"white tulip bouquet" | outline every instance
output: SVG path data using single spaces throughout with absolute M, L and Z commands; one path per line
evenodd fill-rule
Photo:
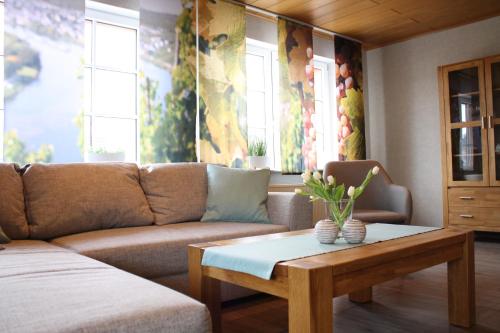
M 295 193 L 310 197 L 311 201 L 314 201 L 322 199 L 327 203 L 330 217 L 341 229 L 344 222 L 351 213 L 355 200 L 360 197 L 374 176 L 379 173 L 379 167 L 376 166 L 369 170 L 362 184 L 358 187 L 350 186 L 347 191 L 347 203 L 342 207 L 341 203 L 345 194 L 345 184 L 337 184 L 335 178 L 330 174 L 325 181 L 322 176 L 318 171 L 312 173 L 307 169 L 301 176 L 306 189 L 295 189 Z

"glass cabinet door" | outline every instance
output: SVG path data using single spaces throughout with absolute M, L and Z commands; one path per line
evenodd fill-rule
M 478 186 L 487 185 L 489 181 L 488 172 L 488 139 L 486 126 L 487 122 L 487 116 L 484 97 L 484 76 L 482 60 L 446 67 L 444 71 L 444 86 L 447 136 L 448 146 L 448 164 L 453 169 L 449 173 L 449 184 L 463 186 Z
M 490 170 L 490 184 L 500 186 L 500 56 L 487 58 L 485 62 L 485 70 L 486 92 L 488 116 L 487 126 L 489 133 Z

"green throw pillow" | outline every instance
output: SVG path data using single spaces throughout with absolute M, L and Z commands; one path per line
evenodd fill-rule
M 227 221 L 242 222 L 271 223 L 267 212 L 266 203 L 268 195 L 268 186 L 270 178 L 270 169 L 256 170 L 250 170 L 227 168 L 214 165 L 207 165 L 208 183 L 207 209 L 201 220 L 204 221 Z
M 0 228 L 0 244 L 5 244 L 10 242 L 10 240 L 7 236 L 3 231 L 1 227 Z

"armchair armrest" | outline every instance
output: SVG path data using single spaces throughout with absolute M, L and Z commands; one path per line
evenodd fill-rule
M 394 184 L 390 184 L 387 189 L 387 202 L 390 210 L 404 215 L 406 216 L 405 224 L 409 224 L 411 220 L 412 214 L 412 199 L 410 191 L 405 187 L 398 185 Z
M 307 197 L 301 196 L 291 192 L 269 192 L 268 195 L 267 205 L 269 216 L 273 224 L 286 225 L 290 231 L 312 228 L 312 215 L 313 209 L 312 204 Z

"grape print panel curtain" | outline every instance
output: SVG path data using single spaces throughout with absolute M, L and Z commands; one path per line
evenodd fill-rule
M 83 73 L 85 0 L 68 1 L 52 0 L 5 0 L 5 76 L 4 80 L 5 108 L 4 139 L 4 160 L 21 164 L 37 162 L 77 162 L 83 160 Z
M 150 0 L 140 1 L 140 104 L 140 149 L 141 163 L 182 162 L 193 162 L 197 161 L 196 150 L 196 44 L 196 19 L 195 0 Z
M 281 167 L 284 174 L 293 174 L 300 173 L 306 169 L 312 170 L 316 168 L 317 160 L 315 131 L 312 120 L 315 112 L 314 95 L 314 81 L 313 48 L 312 28 L 279 18 L 278 25 L 279 88 L 280 114 Z
M 362 55 L 361 44 L 356 42 L 336 35 L 334 39 L 335 48 L 337 102 L 337 115 L 339 123 L 338 137 L 339 151 L 339 160 L 361 160 L 366 158 L 364 113 L 363 92 Z
M 234 167 L 242 167 L 247 153 L 246 86 L 246 22 L 245 7 L 220 0 L 198 0 L 198 15 L 199 99 L 199 142 L 200 158 L 202 162 L 218 163 Z

